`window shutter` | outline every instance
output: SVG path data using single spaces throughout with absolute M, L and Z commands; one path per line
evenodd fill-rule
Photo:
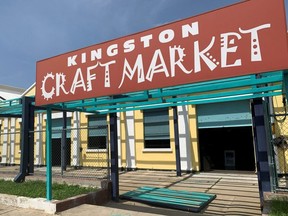
M 89 132 L 88 136 L 90 137 L 103 136 L 107 136 L 107 119 L 106 115 L 100 115 L 96 116 L 92 115 L 94 116 L 88 116 L 88 122 Z
M 170 139 L 169 130 L 169 116 L 168 109 L 152 109 L 150 110 L 144 110 L 144 132 L 145 140 L 159 140 Z
M 62 118 L 58 118 L 56 119 L 52 119 L 52 139 L 54 139 L 61 138 L 62 136 L 63 124 L 63 120 Z M 67 118 L 67 129 L 71 129 L 71 118 Z M 67 130 L 67 138 L 70 138 L 71 136 L 71 130 Z

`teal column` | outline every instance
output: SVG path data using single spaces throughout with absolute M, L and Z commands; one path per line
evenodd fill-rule
M 52 141 L 51 143 L 52 135 L 52 119 L 51 121 L 52 112 L 51 108 L 47 108 L 46 130 L 46 199 L 49 201 L 53 200 L 52 199 Z

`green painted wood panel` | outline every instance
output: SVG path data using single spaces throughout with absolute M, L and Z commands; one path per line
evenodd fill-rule
M 120 196 L 121 199 L 125 199 L 148 203 L 152 205 L 160 206 L 170 208 L 179 209 L 187 211 L 195 212 L 199 212 L 205 207 L 214 199 L 217 195 L 198 192 L 185 191 L 181 190 L 173 190 L 166 188 L 160 188 L 144 186 L 131 191 L 125 193 Z

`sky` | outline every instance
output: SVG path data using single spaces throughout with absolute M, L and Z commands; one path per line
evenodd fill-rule
M 161 25 L 196 15 L 239 2 L 242 0 L 24 0 L 0 0 L 0 85 L 4 85 L 28 89 L 36 80 L 36 62 L 40 60 L 48 58 L 64 53 L 128 35 L 152 28 Z M 286 10 L 287 11 L 288 0 L 285 0 Z

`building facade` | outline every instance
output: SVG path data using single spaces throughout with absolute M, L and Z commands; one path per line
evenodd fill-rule
M 255 150 L 253 137 L 252 118 L 250 106 L 250 100 L 239 100 L 241 101 L 177 106 L 181 170 L 185 172 L 217 170 L 239 170 L 256 171 Z M 118 162 L 120 168 L 130 170 L 139 169 L 176 170 L 175 134 L 173 119 L 173 108 L 167 108 L 129 111 L 117 113 L 118 135 Z M 67 120 L 65 129 L 66 145 L 66 165 L 73 167 L 107 167 L 109 159 L 109 115 L 97 115 L 79 112 L 69 112 L 65 114 Z M 21 118 L 1 118 L 1 153 L 2 157 L 1 164 L 8 165 L 20 164 L 21 149 L 20 144 Z M 45 166 L 46 112 L 35 112 L 34 139 L 34 165 L 39 166 Z M 276 116 L 272 114 L 282 114 L 286 113 L 281 96 L 271 98 L 271 128 L 273 128 L 273 137 L 288 136 L 288 121 L 285 116 Z M 61 140 L 63 136 L 63 112 L 54 112 L 52 116 L 52 166 L 61 166 Z M 287 148 L 273 146 L 276 157 L 277 172 L 287 174 L 288 160 Z M 32 87 L 25 92 L 25 96 L 34 96 L 36 88 Z M 287 123 L 287 131 L 285 126 Z
M 21 121 L 19 121 L 19 119 L 11 117 L 12 118 L 6 118 L 8 117 L 1 118 L 0 116 L 0 144 L 1 142 L 0 149 L 0 163 L 5 165 L 9 164 L 14 164 L 19 163 L 20 140 L 20 127 Z M 14 87 L 4 85 L 0 85 L 0 102 L 3 101 L 21 97 L 22 95 L 25 91 L 25 89 Z

